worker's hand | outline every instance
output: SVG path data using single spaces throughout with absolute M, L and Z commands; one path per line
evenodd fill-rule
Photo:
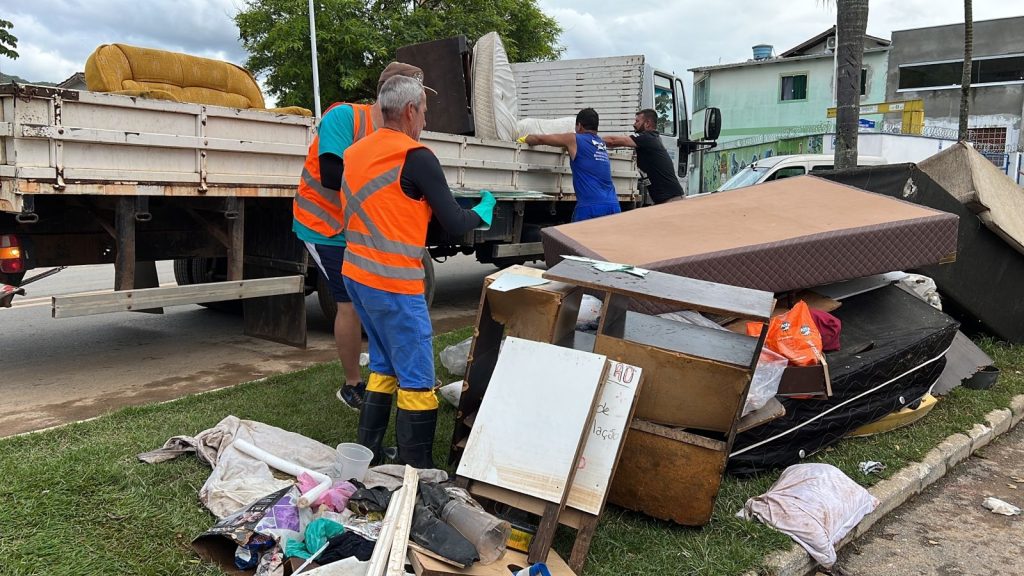
M 487 190 L 482 190 L 480 194 L 481 200 L 472 210 L 476 213 L 487 226 L 490 226 L 493 218 L 493 211 L 496 201 L 492 193 Z
M 520 136 L 516 141 L 519 143 L 523 144 L 527 144 L 526 139 L 527 139 L 529 135 L 522 135 L 524 136 Z

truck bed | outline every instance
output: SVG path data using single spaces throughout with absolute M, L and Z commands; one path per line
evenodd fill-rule
M 176 196 L 207 197 L 292 197 L 313 132 L 313 118 L 64 89 L 8 84 L 0 87 L 0 211 L 14 213 L 32 211 L 25 198 L 35 195 Z M 525 147 L 515 143 L 424 131 L 420 139 L 437 154 L 453 191 L 493 190 L 508 198 L 521 193 L 522 199 L 574 200 L 568 157 L 559 148 Z M 635 163 L 630 153 L 612 153 L 613 179 L 622 202 L 635 200 L 638 196 Z

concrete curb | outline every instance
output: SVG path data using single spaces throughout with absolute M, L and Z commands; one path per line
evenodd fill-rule
M 946 474 L 951 469 L 997 437 L 1009 431 L 1024 419 L 1024 394 L 1013 398 L 1009 407 L 994 410 L 984 417 L 985 423 L 975 425 L 967 434 L 959 433 L 951 435 L 927 453 L 921 461 L 910 464 L 889 478 L 881 481 L 869 489 L 870 493 L 878 499 L 880 504 L 872 513 L 868 515 L 836 546 L 837 550 L 862 536 L 878 521 Z M 819 566 L 800 545 L 794 544 L 789 550 L 773 553 L 765 558 L 766 571 L 748 570 L 743 576 L 806 576 L 814 573 Z

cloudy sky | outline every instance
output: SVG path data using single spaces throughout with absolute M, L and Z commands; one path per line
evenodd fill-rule
M 620 0 L 538 0 L 542 10 L 557 19 L 564 30 L 561 40 L 566 49 L 565 57 L 591 57 L 642 53 L 656 66 L 682 75 L 690 82 L 688 68 L 747 60 L 752 44 L 773 44 L 779 53 L 825 30 L 834 23 L 835 13 L 827 0 L 664 0 L 657 2 L 631 2 Z M 245 59 L 232 18 L 245 0 L 20 0 L 9 0 L 0 17 L 13 22 L 20 58 L 14 61 L 0 56 L 0 71 L 34 81 L 58 82 L 83 69 L 86 57 L 99 43 L 116 42 L 167 49 L 242 63 Z M 962 3 L 954 1 L 912 0 L 872 0 L 867 33 L 889 39 L 891 31 L 963 21 Z M 1024 15 L 1020 3 L 1003 0 L 974 0 L 974 20 Z

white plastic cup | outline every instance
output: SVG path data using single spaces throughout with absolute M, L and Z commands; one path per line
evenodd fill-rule
M 362 482 L 373 458 L 373 452 L 368 448 L 359 444 L 353 443 L 342 443 L 337 446 L 337 461 L 340 480 L 349 480 L 353 479 Z

